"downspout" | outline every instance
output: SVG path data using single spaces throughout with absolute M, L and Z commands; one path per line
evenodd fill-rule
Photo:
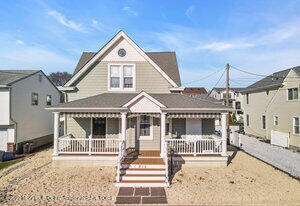
M 9 102 L 9 106 L 10 118 L 10 122 L 11 120 L 14 124 L 14 146 L 15 144 L 14 148 L 14 152 L 16 152 L 17 138 L 17 122 L 13 119 L 12 114 L 12 103 L 11 99 L 12 95 L 11 94 L 11 87 L 9 87 L 9 97 L 10 95 Z

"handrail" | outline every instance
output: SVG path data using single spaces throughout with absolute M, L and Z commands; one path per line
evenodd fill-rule
M 120 179 L 121 167 L 121 163 L 123 159 L 124 158 L 126 153 L 125 152 L 125 140 L 120 140 L 119 145 L 119 150 L 117 162 L 117 173 L 116 182 L 120 182 L 121 178 Z
M 165 140 L 164 145 L 164 150 L 163 154 L 164 154 L 163 158 L 165 163 L 165 181 L 168 186 L 169 186 L 169 171 L 168 158 L 168 154 L 167 143 Z

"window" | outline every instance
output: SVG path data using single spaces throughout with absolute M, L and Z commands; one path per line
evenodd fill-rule
M 141 115 L 138 119 L 139 120 L 138 135 L 139 139 L 146 140 L 152 140 L 153 138 L 153 130 L 152 126 L 153 120 L 150 116 L 145 115 Z
M 32 105 L 38 105 L 38 94 L 36 93 L 32 93 Z
M 264 114 L 262 117 L 262 128 L 265 129 L 266 129 L 266 116 Z
M 135 66 L 126 64 L 127 65 L 109 65 L 109 80 L 108 89 L 111 90 L 133 90 L 135 86 Z
M 298 88 L 290 88 L 292 89 L 288 89 L 288 100 L 298 100 Z
M 127 65 L 123 67 L 124 81 L 124 88 L 133 88 L 133 66 L 127 66 Z
M 249 126 L 249 115 L 247 113 L 246 118 L 246 125 Z
M 246 104 L 249 104 L 249 94 L 247 92 L 246 97 Z
M 169 123 L 166 123 L 165 126 L 165 134 L 166 136 L 169 135 Z
M 223 99 L 226 99 L 226 93 L 223 93 Z M 229 99 L 231 99 L 231 93 L 229 93 L 228 97 L 229 95 Z
M 120 66 L 110 66 L 110 88 L 119 88 L 120 86 Z
M 299 126 L 299 117 L 294 117 L 293 120 L 293 134 L 299 135 L 300 133 L 300 132 L 299 129 L 300 131 Z
M 279 120 L 278 116 L 274 116 L 274 126 L 278 126 L 279 124 Z
M 46 98 L 46 105 L 52 105 L 52 96 L 51 95 L 47 95 Z
M 235 108 L 237 109 L 241 109 L 241 103 L 239 102 L 235 102 Z

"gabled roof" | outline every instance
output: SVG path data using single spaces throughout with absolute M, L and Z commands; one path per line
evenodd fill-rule
M 170 71 L 170 77 L 167 73 L 171 69 L 168 67 L 162 68 L 160 67 L 164 67 L 165 63 L 165 62 L 160 61 L 160 64 L 151 59 L 155 57 L 152 54 L 152 58 L 147 55 L 141 48 L 122 31 L 120 31 L 108 42 L 97 52 L 92 55 L 91 53 L 86 53 L 84 57 L 82 55 L 82 62 L 79 62 L 76 68 L 79 71 L 75 71 L 72 77 L 72 78 L 64 85 L 68 87 L 70 86 L 82 75 L 88 70 L 91 65 L 95 62 L 110 48 L 121 38 L 123 38 L 135 49 L 139 52 L 141 56 L 153 66 L 173 87 L 179 87 L 178 83 L 180 83 L 180 78 L 175 78 L 175 82 L 172 78 L 176 75 L 176 72 L 172 75 Z M 179 77 L 179 73 L 177 70 L 177 72 Z M 159 59 L 163 59 L 161 58 L 156 58 Z M 176 65 L 177 65 L 177 61 L 176 61 Z M 178 71 L 178 68 L 173 68 L 177 69 Z M 176 57 L 175 55 L 175 61 Z M 83 65 L 82 67 L 80 66 Z
M 0 70 L 0 85 L 10 85 L 18 81 L 36 73 L 40 71 L 41 70 Z
M 203 87 L 185 87 L 183 91 L 184 94 L 207 94 L 207 92 L 205 88 Z
M 180 87 L 181 83 L 179 71 L 177 62 L 176 53 L 174 52 L 145 52 L 147 56 L 151 59 Z M 82 69 L 85 64 L 90 61 L 97 52 L 83 52 L 73 73 L 73 75 L 74 75 Z
M 83 109 L 87 110 L 111 108 L 123 108 L 124 105 L 129 102 L 136 97 L 142 93 L 105 93 L 93 96 L 78 100 L 53 106 L 49 108 L 50 110 L 79 109 L 77 110 Z M 209 109 L 216 110 L 214 109 L 227 110 L 226 106 L 218 104 L 210 99 L 206 97 L 200 98 L 202 97 L 195 98 L 188 95 L 171 93 L 165 94 L 151 93 L 147 95 L 149 95 L 167 108 L 186 109 Z
M 280 87 L 288 74 L 291 70 L 293 70 L 297 73 L 300 73 L 300 66 L 296 67 L 295 67 L 277 72 L 274 73 L 258 81 L 242 90 L 242 92 L 259 91 L 259 90 L 273 88 Z

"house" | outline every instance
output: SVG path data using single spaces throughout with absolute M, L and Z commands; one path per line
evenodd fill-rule
M 243 88 L 229 88 L 229 106 L 234 109 L 233 110 L 232 113 L 235 113 L 237 121 L 239 122 L 243 122 L 243 110 L 241 106 L 242 104 L 242 96 L 240 92 Z M 223 102 L 224 105 L 226 105 L 226 88 L 217 88 L 215 87 L 210 91 L 208 95 L 211 97 Z
M 175 154 L 175 162 L 179 165 L 183 163 L 188 166 L 223 166 L 227 165 L 225 126 L 226 126 L 226 113 L 230 109 L 206 99 L 195 98 L 182 94 L 182 89 L 176 56 L 175 52 L 145 52 L 121 30 L 106 44 L 97 52 L 83 52 L 72 77 L 61 89 L 65 94 L 67 102 L 59 105 L 46 108 L 54 113 L 54 143 L 53 162 L 55 166 L 101 166 L 105 165 L 117 166 L 116 179 L 116 186 L 167 186 L 169 182 L 169 174 L 168 151 L 172 149 Z M 214 118 L 223 118 L 223 137 L 214 136 L 215 129 Z M 65 119 L 65 135 L 60 138 L 58 132 L 60 115 Z
M 185 94 L 194 95 L 207 94 L 207 92 L 205 88 L 203 87 L 185 87 L 182 93 Z
M 0 146 L 0 150 L 19 153 L 22 152 L 22 146 L 24 143 L 31 142 L 33 143 L 32 148 L 35 148 L 53 141 L 53 116 L 50 111 L 45 111 L 45 106 L 55 105 L 59 103 L 60 92 L 58 90 L 42 71 L 38 70 L 0 70 Z
M 274 73 L 258 81 L 241 91 L 243 95 L 243 103 L 242 107 L 244 111 L 244 118 L 245 122 L 244 127 L 245 133 L 255 136 L 271 140 L 271 143 L 286 147 L 300 147 L 300 134 L 299 129 L 300 107 L 299 93 L 300 77 L 300 67 L 293 67 L 295 68 L 288 69 Z

